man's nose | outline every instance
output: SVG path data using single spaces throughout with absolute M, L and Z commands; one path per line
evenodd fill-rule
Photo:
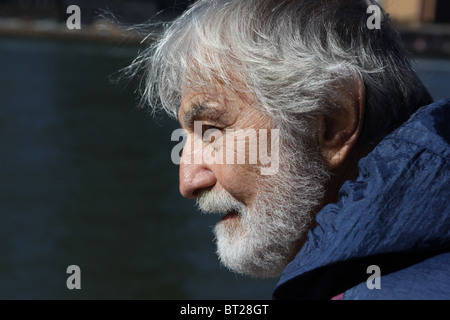
M 189 199 L 193 199 L 197 197 L 205 190 L 213 188 L 217 181 L 217 180 L 214 174 L 211 170 L 208 165 L 200 163 L 201 164 L 192 163 L 194 164 L 187 164 L 183 162 L 183 157 L 186 157 L 184 150 L 183 150 L 182 159 L 181 159 L 179 176 L 180 178 L 180 191 L 183 196 Z

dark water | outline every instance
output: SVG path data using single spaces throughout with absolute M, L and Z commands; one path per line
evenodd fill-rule
M 176 122 L 165 119 L 155 122 L 146 112 L 136 109 L 135 82 L 126 87 L 112 85 L 110 76 L 129 63 L 136 52 L 136 48 L 39 40 L 2 38 L 0 45 L 0 299 L 269 299 L 276 280 L 256 280 L 234 275 L 218 264 L 211 229 L 218 217 L 197 213 L 191 201 L 183 199 L 178 193 L 178 167 L 171 163 L 170 150 L 177 143 L 169 141 L 172 130 L 178 127 Z M 450 61 L 420 60 L 417 68 L 436 98 L 447 96 L 450 82 Z M 81 268 L 81 290 L 68 290 L 66 286 L 66 268 L 74 264 Z

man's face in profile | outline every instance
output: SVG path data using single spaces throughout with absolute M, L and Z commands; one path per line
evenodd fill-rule
M 271 118 L 258 110 L 256 101 L 247 95 L 228 90 L 222 86 L 212 85 L 208 88 L 194 89 L 184 86 L 181 106 L 179 112 L 179 120 L 187 135 L 187 142 L 182 155 L 180 167 L 180 190 L 183 196 L 192 199 L 196 198 L 199 207 L 203 212 L 220 213 L 224 215 L 215 227 L 218 254 L 222 262 L 233 271 L 249 275 L 263 277 L 278 276 L 299 250 L 312 223 L 316 207 L 320 202 L 324 192 L 322 177 L 328 175 L 317 150 L 305 150 L 297 143 L 294 136 L 284 131 L 280 131 L 280 146 L 275 148 L 270 137 L 279 131 Z M 257 143 L 259 150 L 263 147 L 261 141 L 269 142 L 265 149 L 272 153 L 271 161 L 280 158 L 275 171 L 270 175 L 261 174 L 262 163 L 268 163 L 261 158 L 261 152 L 257 153 L 256 161 L 250 161 L 253 155 L 252 143 Z M 244 158 L 244 162 L 232 161 Z

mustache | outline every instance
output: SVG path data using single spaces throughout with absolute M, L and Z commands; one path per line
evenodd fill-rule
M 223 213 L 236 212 L 241 214 L 247 209 L 246 205 L 241 202 L 231 195 L 230 193 L 223 189 L 212 189 L 203 192 L 196 200 L 197 206 L 202 212 L 207 213 Z

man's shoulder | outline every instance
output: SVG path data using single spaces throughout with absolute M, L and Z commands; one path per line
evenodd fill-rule
M 383 269 L 378 280 L 379 282 L 377 287 L 369 286 L 364 282 L 346 291 L 343 296 L 343 299 L 354 300 L 445 300 L 450 299 L 450 263 L 450 253 L 448 252 L 433 256 L 403 269 L 387 274 L 383 274 Z

